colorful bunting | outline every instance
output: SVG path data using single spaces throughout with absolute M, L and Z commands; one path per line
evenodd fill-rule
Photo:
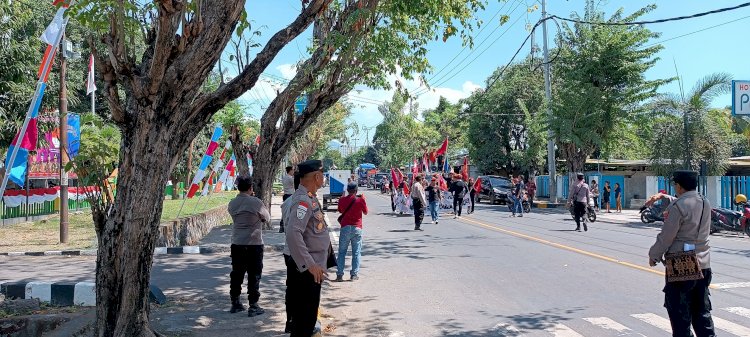
M 200 183 L 206 175 L 206 170 L 209 166 L 213 159 L 212 155 L 214 151 L 218 148 L 218 141 L 222 134 L 223 130 L 221 124 L 217 124 L 214 131 L 209 144 L 207 150 L 202 159 L 198 170 L 196 173 L 188 192 L 187 198 L 192 198 L 196 193 L 200 187 Z

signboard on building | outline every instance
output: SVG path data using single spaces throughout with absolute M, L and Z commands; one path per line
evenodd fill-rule
M 750 115 L 750 81 L 744 80 L 732 80 L 732 115 Z

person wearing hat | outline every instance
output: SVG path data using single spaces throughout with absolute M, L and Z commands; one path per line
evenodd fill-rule
M 350 280 L 355 281 L 359 279 L 358 272 L 359 272 L 362 243 L 362 237 L 363 215 L 368 214 L 368 209 L 364 194 L 357 195 L 358 187 L 357 183 L 349 183 L 347 187 L 348 195 L 339 199 L 338 210 L 341 214 L 338 220 L 341 226 L 339 237 L 339 250 L 337 260 L 337 275 L 336 282 L 343 282 L 345 263 L 348 247 L 351 243 L 352 249 L 352 268 L 350 274 Z
M 696 192 L 698 184 L 698 173 L 694 171 L 676 171 L 673 175 L 673 180 L 678 199 L 671 204 L 665 213 L 664 223 L 655 243 L 649 250 L 649 266 L 654 266 L 665 259 L 665 254 L 694 251 L 701 269 L 702 279 L 692 280 L 667 282 L 663 290 L 665 297 L 664 305 L 667 310 L 674 336 L 692 336 L 691 325 L 698 337 L 715 336 L 714 326 L 710 311 L 711 305 L 709 294 L 709 288 L 712 277 L 712 272 L 710 266 L 710 249 L 709 244 L 711 208 L 711 204 Z
M 309 160 L 298 164 L 297 176 L 299 180 L 298 188 L 289 200 L 289 213 L 286 220 L 286 246 L 291 257 L 288 267 L 287 288 L 288 295 L 287 304 L 291 312 L 291 337 L 308 337 L 312 335 L 317 321 L 317 316 L 321 293 L 321 285 L 327 277 L 326 270 L 330 246 L 329 229 L 316 193 L 323 186 L 324 176 L 322 171 L 323 165 L 320 160 Z
M 240 312 L 246 310 L 239 300 L 245 275 L 248 274 L 248 299 L 249 303 L 248 316 L 251 317 L 261 315 L 265 310 L 258 306 L 260 281 L 263 267 L 264 245 L 262 235 L 262 223 L 270 221 L 270 213 L 261 200 L 252 195 L 252 181 L 250 176 L 242 175 L 237 178 L 236 183 L 240 193 L 228 203 L 228 212 L 232 218 L 231 261 L 232 269 L 230 276 L 231 313 Z
M 578 181 L 576 185 L 572 186 L 569 195 L 568 206 L 573 208 L 575 221 L 577 226 L 575 231 L 580 231 L 581 224 L 583 224 L 584 231 L 587 231 L 587 227 L 585 215 L 589 204 L 590 190 L 588 185 L 585 181 L 583 173 L 577 173 L 576 176 Z

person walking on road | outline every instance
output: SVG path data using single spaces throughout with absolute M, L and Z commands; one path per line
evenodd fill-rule
M 591 183 L 590 188 L 593 201 L 595 209 L 599 211 L 599 196 L 600 194 L 599 187 L 596 180 L 592 180 Z
M 427 194 L 427 198 L 430 208 L 432 222 L 437 225 L 439 218 L 439 207 L 440 199 L 442 199 L 441 192 L 437 184 L 437 178 L 432 178 L 429 186 L 425 190 Z
M 410 192 L 413 203 L 412 202 L 415 219 L 415 230 L 422 230 L 421 227 L 424 217 L 424 211 L 427 204 L 425 196 L 425 190 L 422 184 L 423 178 L 421 175 L 416 175 L 415 180 Z
M 622 194 L 622 190 L 619 184 L 620 183 L 615 183 L 614 193 L 616 206 L 616 212 L 621 213 L 622 211 L 622 204 L 621 200 Z
M 712 279 L 712 272 L 710 264 L 710 249 L 709 245 L 711 204 L 696 192 L 698 181 L 698 171 L 676 171 L 672 177 L 678 197 L 667 209 L 661 232 L 657 236 L 656 241 L 649 251 L 649 265 L 653 267 L 661 261 L 668 265 L 666 273 L 666 284 L 663 290 L 665 296 L 664 305 L 668 313 L 674 337 L 692 336 L 691 326 L 698 337 L 715 337 L 714 325 L 710 311 L 712 307 L 710 299 L 709 287 Z M 689 259 L 670 256 L 672 252 L 690 256 Z M 676 273 L 681 273 L 678 278 Z
M 321 160 L 309 160 L 299 164 L 297 174 L 300 180 L 299 187 L 291 198 L 291 213 L 288 217 L 286 240 L 286 245 L 292 258 L 291 264 L 288 268 L 288 289 L 292 318 L 291 337 L 308 337 L 312 335 L 315 328 L 321 296 L 321 285 L 326 278 L 330 244 L 329 230 L 316 193 L 323 186 L 324 175 L 322 170 L 323 166 Z
M 232 231 L 231 258 L 232 270 L 230 274 L 230 281 L 231 313 L 240 312 L 246 310 L 239 300 L 242 290 L 242 286 L 246 273 L 248 277 L 248 316 L 252 317 L 260 315 L 266 312 L 258 305 L 260 284 L 263 266 L 264 246 L 262 235 L 262 223 L 270 222 L 270 213 L 261 200 L 252 195 L 252 179 L 246 175 L 238 176 L 236 181 L 239 193 L 228 205 L 228 212 L 232 218 Z
M 286 166 L 286 174 L 282 178 L 283 193 L 282 202 L 287 200 L 295 192 L 294 175 L 294 168 L 291 166 Z M 283 217 L 280 221 L 279 233 L 284 233 L 284 220 Z
M 336 282 L 344 282 L 343 278 L 348 247 L 351 243 L 352 249 L 352 260 L 350 278 L 353 281 L 358 280 L 358 274 L 360 266 L 361 251 L 362 245 L 362 237 L 363 215 L 368 215 L 368 209 L 364 194 L 357 195 L 358 188 L 357 184 L 350 183 L 347 187 L 348 195 L 340 199 L 338 205 L 338 210 L 341 214 L 338 219 L 341 226 L 339 237 L 339 250 L 337 260 L 337 275 Z
M 571 188 L 568 201 L 569 207 L 573 206 L 575 222 L 577 226 L 575 231 L 580 231 L 581 224 L 583 224 L 584 231 L 587 231 L 587 226 L 585 217 L 589 201 L 590 190 L 588 185 L 585 181 L 583 173 L 577 173 L 578 183 Z
M 610 204 L 611 190 L 610 183 L 609 181 L 605 181 L 605 185 L 603 189 L 602 198 L 602 209 L 606 209 L 606 213 L 611 213 L 610 208 Z
M 528 182 L 526 185 L 527 197 L 528 197 L 529 209 L 533 208 L 533 203 L 537 187 L 535 182 L 535 178 L 533 177 L 529 177 Z
M 469 193 L 470 207 L 467 213 L 471 215 L 474 211 L 475 207 L 475 200 L 476 192 L 474 184 L 475 186 L 475 181 L 473 178 L 469 178 L 468 184 L 467 186 L 469 189 Z
M 523 180 L 523 176 L 519 175 L 519 176 L 515 178 L 515 185 L 513 191 L 513 205 L 512 216 L 516 216 L 517 212 L 519 217 L 523 217 L 524 212 L 522 207 L 523 195 L 525 187 Z
M 450 190 L 453 194 L 453 201 L 454 219 L 461 217 L 463 202 L 464 197 L 467 191 L 467 187 L 460 174 L 455 174 L 452 179 L 451 187 Z

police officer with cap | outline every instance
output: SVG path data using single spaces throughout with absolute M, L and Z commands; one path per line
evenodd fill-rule
M 313 334 L 317 320 L 317 314 L 320 301 L 322 281 L 328 277 L 326 269 L 330 242 L 328 226 L 316 194 L 318 189 L 323 186 L 324 176 L 322 171 L 323 165 L 320 160 L 309 160 L 298 164 L 299 187 L 290 199 L 290 212 L 286 226 L 286 245 L 291 257 L 287 280 L 288 306 L 291 311 L 292 320 L 291 337 L 308 337 Z
M 711 204 L 696 192 L 698 184 L 698 173 L 694 171 L 676 171 L 673 176 L 673 180 L 678 198 L 669 207 L 664 214 L 664 223 L 655 243 L 649 250 L 649 263 L 652 267 L 664 259 L 665 254 L 691 251 L 695 251 L 704 278 L 695 280 L 666 282 L 664 289 L 665 297 L 664 305 L 667 309 L 672 327 L 674 337 L 682 337 L 691 336 L 691 325 L 698 337 L 704 337 L 715 336 L 713 321 L 710 313 L 711 307 L 709 296 L 709 287 L 712 277 L 710 265 L 710 249 L 709 244 Z

